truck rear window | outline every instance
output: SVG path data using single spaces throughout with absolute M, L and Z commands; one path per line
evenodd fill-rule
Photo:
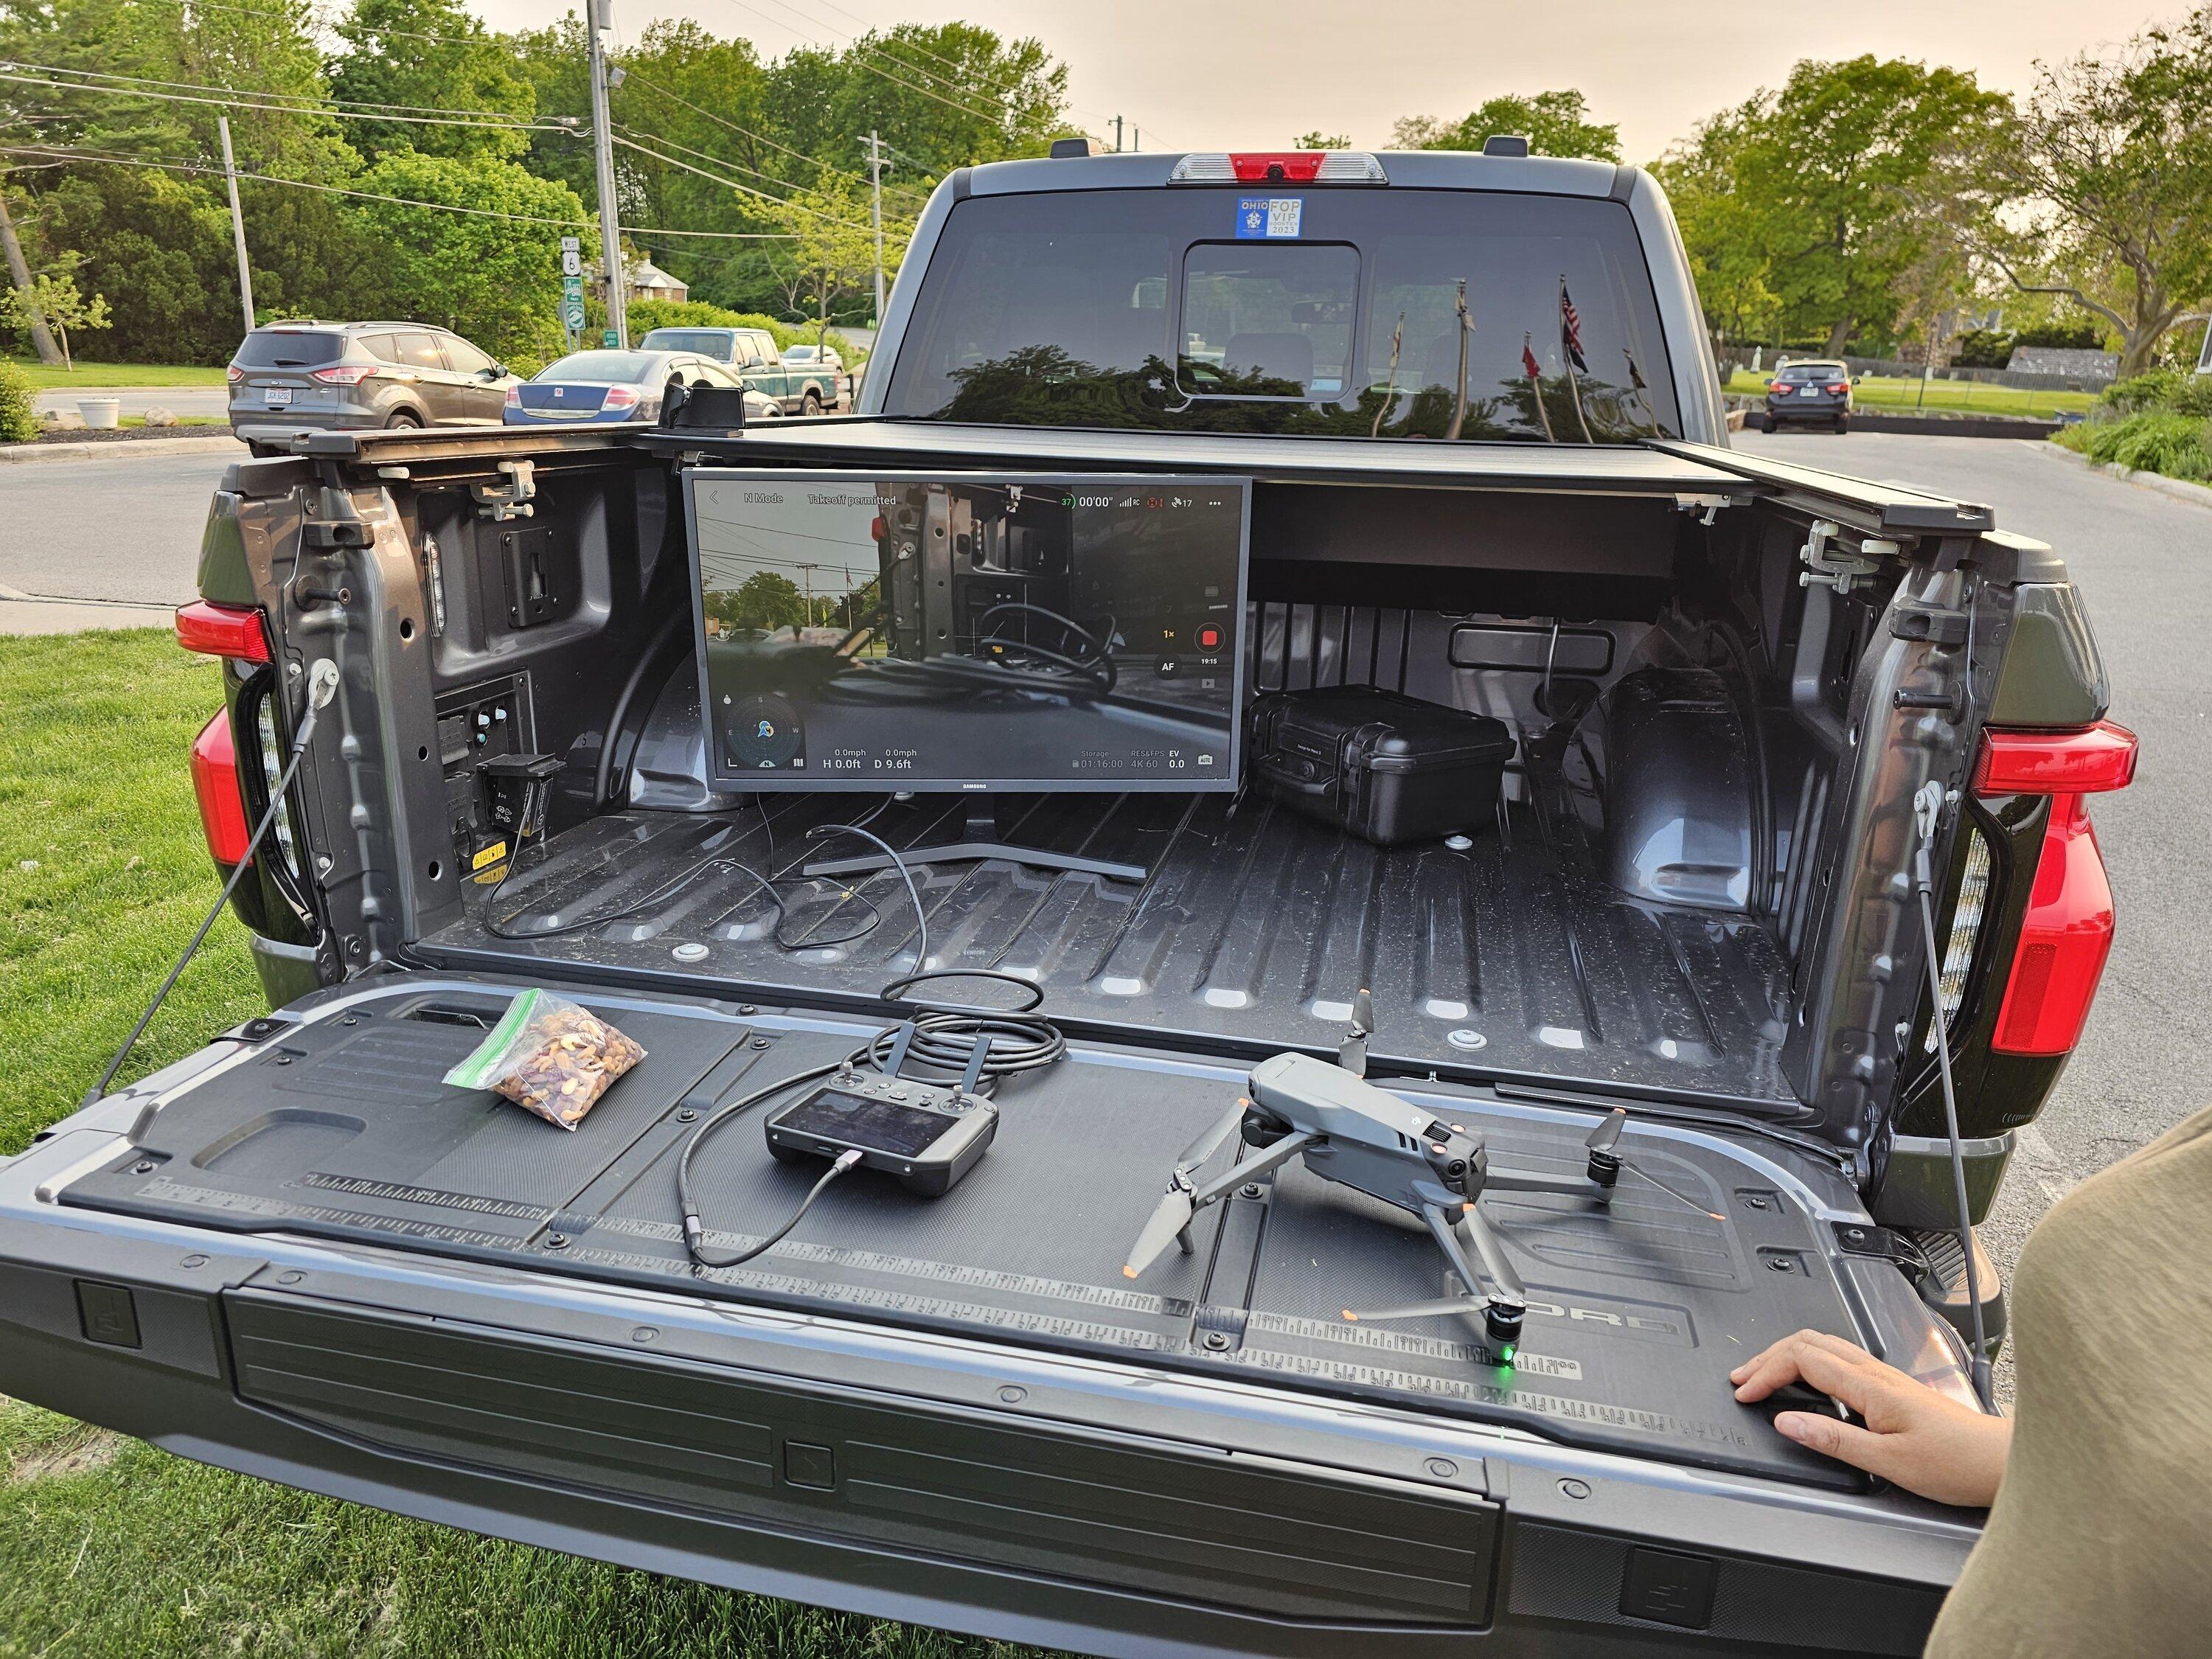
M 1626 442 L 1680 431 L 1653 291 L 1632 222 L 1623 204 L 1583 198 L 1408 190 L 1306 190 L 1295 238 L 1239 237 L 1239 191 L 1194 188 L 974 197 L 956 207 L 933 254 L 887 395 L 888 413 L 988 423 L 1571 442 Z

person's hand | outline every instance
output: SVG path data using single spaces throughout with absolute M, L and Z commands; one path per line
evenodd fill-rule
M 1777 1413 L 1773 1426 L 1788 1438 L 1940 1503 L 1985 1508 L 1995 1499 L 2012 1436 L 2010 1420 L 1977 1411 L 1904 1374 L 1841 1338 L 1801 1329 L 1730 1372 L 1738 1401 L 1751 1404 L 1799 1381 L 1833 1397 L 1861 1418 L 1863 1427 L 1824 1414 L 1791 1411 Z

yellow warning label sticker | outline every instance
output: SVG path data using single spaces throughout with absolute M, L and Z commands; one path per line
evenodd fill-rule
M 471 870 L 482 870 L 492 864 L 506 859 L 508 845 L 504 839 L 488 846 L 477 852 L 471 859 Z

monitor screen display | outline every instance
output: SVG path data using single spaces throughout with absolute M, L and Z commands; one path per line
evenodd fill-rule
M 827 473 L 701 468 L 686 474 L 708 757 L 716 783 L 744 789 L 1228 791 L 1237 787 L 1249 483 L 1226 478 Z

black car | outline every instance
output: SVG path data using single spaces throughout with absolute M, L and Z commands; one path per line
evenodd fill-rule
M 1836 360 L 1785 362 L 1769 386 L 1765 408 L 1768 430 L 1779 430 L 1787 423 L 1826 424 L 1838 433 L 1847 432 L 1852 408 L 1852 386 L 1848 366 Z

